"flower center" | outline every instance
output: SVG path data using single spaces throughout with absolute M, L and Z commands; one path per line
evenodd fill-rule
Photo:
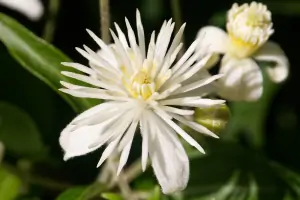
M 144 84 L 150 84 L 151 82 L 150 83 L 150 78 L 147 73 L 146 73 L 142 71 L 139 72 L 134 76 L 133 81 L 135 83 L 143 85 Z
M 274 31 L 272 28 L 271 13 L 264 4 L 253 2 L 250 4 L 244 4 L 241 6 L 234 4 L 228 13 L 228 18 L 226 27 L 230 38 L 229 53 L 233 56 L 239 58 L 244 58 L 250 56 L 268 40 L 270 36 Z
M 150 64 L 144 64 L 144 66 L 136 72 L 132 74 L 127 71 L 125 67 L 121 68 L 123 72 L 123 83 L 126 89 L 133 98 L 141 98 L 145 100 L 147 99 L 155 92 L 156 86 L 153 76 L 153 71 L 150 70 L 154 67 Z

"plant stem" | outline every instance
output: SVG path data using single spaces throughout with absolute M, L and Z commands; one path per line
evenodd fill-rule
M 46 25 L 45 25 L 42 37 L 45 40 L 50 43 L 53 41 L 55 31 L 56 27 L 56 20 L 60 5 L 60 0 L 50 0 L 48 8 L 48 16 L 46 21 Z
M 109 0 L 100 0 L 100 10 L 101 28 L 101 37 L 103 41 L 107 44 L 111 43 L 110 42 L 110 30 L 109 32 L 110 24 L 110 11 Z
M 98 176 L 98 181 L 104 183 L 102 182 L 107 183 L 109 178 L 112 178 L 113 182 L 111 183 L 117 183 L 118 186 L 121 192 L 123 197 L 127 200 L 137 200 L 136 196 L 132 192 L 127 180 L 122 172 L 117 176 L 116 177 L 118 164 L 114 161 L 118 156 L 117 154 L 113 153 L 107 160 L 105 165 Z M 107 44 L 111 43 L 110 42 L 110 34 L 109 30 L 110 26 L 110 17 L 109 0 L 100 0 L 100 7 L 101 29 L 101 37 L 103 41 Z
M 170 0 L 171 7 L 172 13 L 172 15 L 174 19 L 175 23 L 175 28 L 176 32 L 178 32 L 182 24 L 182 15 L 180 7 L 180 0 Z M 179 55 L 180 58 L 183 54 L 185 50 L 185 49 L 184 45 L 183 46 L 180 51 L 178 55 Z M 182 43 L 184 44 L 184 40 L 184 36 L 182 36 Z

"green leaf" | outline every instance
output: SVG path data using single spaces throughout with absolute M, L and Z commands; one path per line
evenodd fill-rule
M 300 198 L 300 175 L 297 173 L 283 166 L 276 163 L 275 163 L 272 165 L 282 179 L 289 185 L 289 189 L 288 193 L 285 198 L 290 198 L 291 200 L 293 195 L 295 200 Z
M 71 60 L 60 51 L 54 47 L 43 40 L 36 36 L 31 32 L 13 19 L 9 17 L 4 14 L 0 14 L 0 39 L 8 49 L 13 58 L 15 59 L 26 69 L 41 80 L 43 81 L 56 91 L 72 106 L 75 111 L 79 112 L 85 110 L 94 104 L 86 99 L 76 98 L 70 96 L 62 93 L 57 90 L 60 86 L 60 81 L 64 81 L 74 83 L 74 80 L 71 79 L 62 75 L 61 71 L 67 70 L 70 71 L 70 69 L 65 67 L 60 64 L 62 62 L 67 62 Z
M 218 141 L 208 141 L 209 147 L 206 149 L 207 155 L 191 161 L 190 178 L 188 186 L 183 192 L 184 200 L 198 200 L 202 199 L 211 200 L 213 196 L 217 200 L 227 200 L 231 199 L 234 200 L 239 199 L 244 200 L 270 199 L 275 200 L 282 200 L 284 194 L 288 186 L 285 181 L 281 179 L 265 157 L 258 152 L 244 148 L 234 143 Z
M 80 186 L 68 189 L 57 197 L 56 200 L 90 200 L 91 198 L 99 195 L 99 197 L 101 193 L 105 191 L 105 187 L 101 184 L 97 183 L 94 184 L 89 186 Z
M 2 167 L 0 167 L 0 194 L 1 200 L 14 200 L 18 195 L 20 191 L 21 187 L 21 181 L 14 175 Z
M 124 199 L 121 195 L 114 193 L 104 193 L 100 195 L 103 196 L 101 197 L 107 200 L 124 200 Z
M 223 138 L 237 139 L 239 136 L 244 136 L 251 147 L 256 148 L 261 148 L 264 143 L 264 127 L 267 113 L 269 109 L 270 103 L 277 90 L 279 89 L 279 85 L 273 83 L 264 72 L 264 80 L 263 89 L 264 89 L 262 97 L 256 102 L 235 102 L 230 105 L 230 109 L 232 114 L 232 118 L 230 119 L 226 129 L 223 135 Z
M 161 191 L 159 187 L 160 186 L 156 186 L 153 191 L 149 198 L 146 200 L 160 200 L 161 198 Z
M 8 152 L 10 152 L 19 156 L 23 156 L 27 157 L 38 158 L 44 156 L 46 152 L 44 146 L 40 137 L 39 131 L 35 123 L 32 119 L 26 112 L 19 108 L 9 103 L 5 102 L 0 102 L 0 139 L 3 143 Z

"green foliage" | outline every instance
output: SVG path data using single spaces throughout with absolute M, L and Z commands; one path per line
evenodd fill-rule
M 89 186 L 80 186 L 68 189 L 66 191 L 59 195 L 56 200 L 89 200 L 94 197 L 99 196 L 104 190 L 105 192 L 105 187 L 101 184 L 96 183 Z
M 124 199 L 121 195 L 113 193 L 105 193 L 101 194 L 101 197 L 107 200 L 124 200 Z
M 264 199 L 281 200 L 284 194 L 289 188 L 285 181 L 281 179 L 268 160 L 259 153 L 242 147 L 243 146 L 228 142 L 213 141 L 209 143 L 206 156 L 191 161 L 191 173 L 189 184 L 187 188 L 184 191 L 185 200 L 197 200 L 208 199 L 213 197 L 217 200 L 240 199 L 257 199 L 255 198 Z
M 53 89 L 58 92 L 57 88 L 60 88 L 60 81 L 73 82 L 74 81 L 62 75 L 60 71 L 71 69 L 67 69 L 60 64 L 62 62 L 67 62 L 71 60 L 57 49 L 36 36 L 23 26 L 11 18 L 4 14 L 0 14 L 0 39 L 5 45 L 8 49 L 10 53 L 22 66 L 40 79 L 47 84 Z M 79 112 L 88 108 L 93 104 L 88 101 L 84 99 L 76 98 L 71 97 L 70 95 L 66 95 L 60 92 L 58 93 L 72 106 L 74 110 Z
M 45 156 L 46 150 L 40 136 L 40 133 L 35 123 L 29 115 L 23 110 L 9 103 L 5 102 L 0 102 L 0 139 L 4 144 L 7 151 L 13 154 L 18 156 L 36 158 L 40 157 Z
M 13 174 L 2 167 L 0 167 L 0 194 L 1 200 L 13 200 L 19 195 L 21 188 L 21 181 Z

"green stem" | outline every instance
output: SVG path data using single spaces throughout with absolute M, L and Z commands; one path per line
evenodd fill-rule
M 110 11 L 109 0 L 100 0 L 100 10 L 101 28 L 101 37 L 104 42 L 108 44 L 110 43 L 110 30 L 109 32 L 110 24 Z
M 43 39 L 50 43 L 53 41 L 55 31 L 56 27 L 56 20 L 60 5 L 60 0 L 50 0 L 48 8 L 48 15 L 45 27 L 42 35 Z
M 182 15 L 180 7 L 180 0 L 170 0 L 171 7 L 172 13 L 173 19 L 174 17 L 175 24 L 175 28 L 176 32 L 178 32 L 182 24 L 183 24 L 182 19 Z M 180 51 L 178 55 L 179 55 L 180 58 L 184 53 L 185 49 L 185 47 L 184 46 L 183 46 Z M 184 36 L 182 36 L 182 42 L 184 45 Z

